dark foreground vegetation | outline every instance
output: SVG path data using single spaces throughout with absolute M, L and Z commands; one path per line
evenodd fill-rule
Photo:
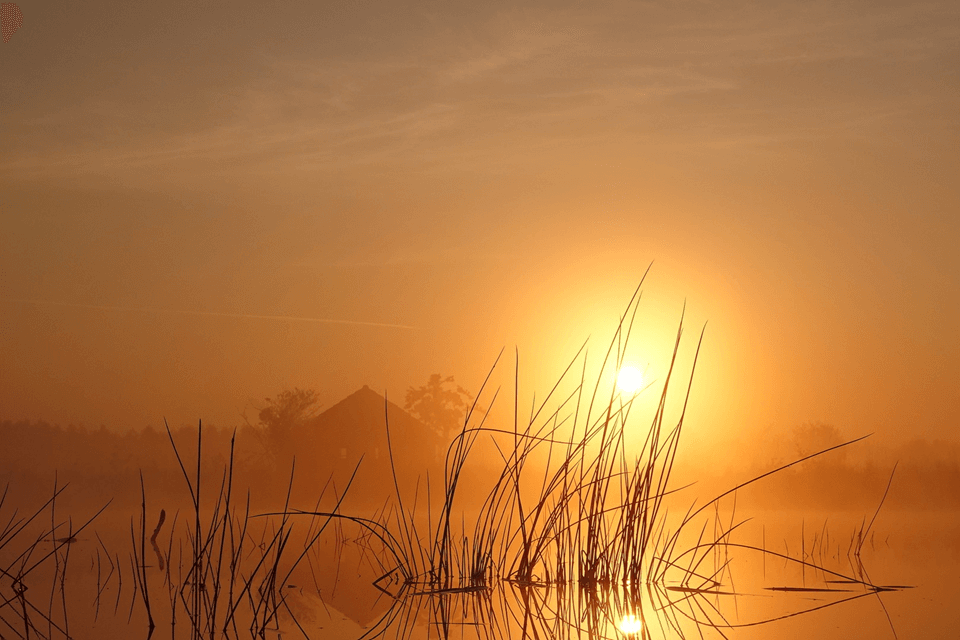
M 68 574 L 71 544 L 81 536 L 95 536 L 96 608 L 136 613 L 146 632 L 167 624 L 178 638 L 271 637 L 279 630 L 311 636 L 298 618 L 290 591 L 309 579 L 319 595 L 325 577 L 317 548 L 325 536 L 361 546 L 377 574 L 374 585 L 389 606 L 364 636 L 515 638 L 701 637 L 704 633 L 725 636 L 732 628 L 765 623 L 903 587 L 872 583 L 859 558 L 874 522 L 868 517 L 849 537 L 845 556 L 830 560 L 826 534 L 796 555 L 737 541 L 736 493 L 843 450 L 853 442 L 838 442 L 737 482 L 703 502 L 678 507 L 679 489 L 671 483 L 694 374 L 674 372 L 683 322 L 653 416 L 632 416 L 635 398 L 585 381 L 585 351 L 578 353 L 552 390 L 523 419 L 516 390 L 507 401 L 515 408 L 512 429 L 498 428 L 469 410 L 436 475 L 404 479 L 385 406 L 386 453 L 377 463 L 379 487 L 393 497 L 372 510 L 350 510 L 360 464 L 343 477 L 297 459 L 279 482 L 275 459 L 257 452 L 257 433 L 208 429 L 148 431 L 126 436 L 7 424 L 17 448 L 36 459 L 34 466 L 4 467 L 10 483 L 39 487 L 48 497 L 27 513 L 0 504 L 0 632 L 13 637 L 69 637 Z M 781 594 L 815 592 L 830 599 L 746 622 L 728 617 L 723 599 L 737 596 L 729 564 L 732 552 L 757 555 L 797 567 L 802 577 L 765 584 L 759 588 Z M 106 494 L 133 512 L 124 541 L 104 541 L 95 525 L 108 506 Z M 635 294 L 604 357 L 603 370 L 619 370 L 639 300 Z M 480 446 L 493 447 L 500 462 L 493 473 L 478 478 L 471 461 Z M 91 504 L 72 503 L 67 517 L 62 478 L 75 476 Z M 647 429 L 638 453 L 628 453 L 624 433 L 640 420 Z M 283 495 L 279 507 L 264 509 L 254 503 L 252 490 Z M 891 481 L 889 469 L 874 487 L 872 509 L 879 510 Z M 668 417 L 668 397 L 682 374 L 679 415 Z M 487 406 L 503 401 L 499 390 L 480 389 Z M 184 497 L 182 510 L 160 508 L 174 493 Z M 88 517 L 74 520 L 76 510 L 88 509 Z M 53 484 L 47 464 L 58 470 Z

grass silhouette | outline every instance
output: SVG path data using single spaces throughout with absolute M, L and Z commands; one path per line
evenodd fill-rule
M 904 587 L 872 584 L 859 558 L 887 492 L 872 519 L 854 531 L 847 553 L 850 571 L 826 568 L 827 527 L 815 535 L 808 554 L 803 530 L 800 557 L 738 542 L 733 537 L 745 522 L 736 518 L 736 491 L 800 463 L 860 441 L 861 437 L 817 452 L 738 483 L 705 502 L 675 514 L 667 507 L 682 489 L 671 482 L 704 335 L 701 329 L 676 420 L 667 420 L 684 328 L 682 313 L 667 372 L 636 452 L 629 451 L 626 434 L 636 420 L 636 399 L 654 386 L 626 395 L 602 383 L 623 365 L 639 306 L 642 278 L 624 311 L 602 359 L 596 380 L 588 385 L 586 343 L 578 350 L 547 395 L 522 419 L 519 407 L 519 352 L 514 362 L 513 425 L 507 429 L 489 424 L 490 410 L 478 411 L 480 399 L 491 409 L 502 393 L 488 387 L 504 353 L 497 357 L 445 456 L 442 490 L 434 507 L 430 477 L 409 496 L 401 492 L 385 397 L 384 416 L 394 500 L 369 517 L 345 512 L 343 504 L 363 459 L 330 510 L 318 508 L 333 479 L 321 488 L 312 511 L 290 506 L 296 463 L 292 464 L 282 509 L 252 515 L 249 488 L 243 502 L 236 498 L 234 437 L 217 487 L 200 473 L 204 446 L 202 423 L 195 439 L 196 467 L 188 466 L 167 424 L 165 429 L 189 496 L 189 513 L 174 512 L 164 540 L 160 539 L 167 511 L 149 534 L 146 484 L 140 474 L 140 517 L 131 521 L 127 563 L 96 535 L 96 616 L 109 583 L 116 585 L 115 615 L 119 609 L 124 575 L 129 576 L 130 618 L 139 604 L 151 635 L 162 618 L 188 638 L 264 638 L 280 629 L 281 617 L 309 638 L 286 599 L 294 571 L 307 564 L 318 594 L 320 589 L 314 565 L 321 535 L 332 534 L 341 550 L 347 525 L 361 532 L 353 542 L 363 546 L 382 572 L 372 585 L 392 602 L 387 612 L 363 635 L 408 637 L 425 615 L 441 638 L 470 629 L 478 638 L 537 637 L 565 638 L 626 636 L 655 630 L 678 637 L 769 622 Z M 12 515 L 0 531 L 0 552 L 23 539 L 22 549 L 0 565 L 0 621 L 18 637 L 69 637 L 65 582 L 71 545 L 107 506 L 79 527 L 56 522 L 56 499 L 65 488 L 55 485 L 51 499 L 27 517 Z M 775 594 L 835 594 L 829 603 L 746 623 L 731 622 L 719 602 L 740 596 L 729 573 L 732 551 L 793 564 L 820 577 L 815 585 L 775 584 L 764 588 Z M 467 519 L 460 496 L 470 460 L 483 445 L 492 446 L 500 464 L 487 480 L 478 510 Z M 27 598 L 27 578 L 38 568 L 52 563 L 53 577 L 45 610 Z M 49 509 L 51 524 L 37 538 L 25 539 L 27 528 Z M 733 501 L 729 517 L 721 517 L 721 501 Z M 156 564 L 148 564 L 147 539 Z

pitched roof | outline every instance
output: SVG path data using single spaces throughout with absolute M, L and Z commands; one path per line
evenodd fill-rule
M 378 446 L 386 446 L 386 426 L 389 425 L 391 443 L 395 449 L 413 441 L 435 442 L 438 438 L 431 429 L 383 396 L 365 386 L 350 395 L 306 423 L 305 427 L 319 440 L 330 444 Z

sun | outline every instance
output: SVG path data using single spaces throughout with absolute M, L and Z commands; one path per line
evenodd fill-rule
M 643 374 L 640 370 L 633 366 L 625 365 L 619 369 L 616 381 L 617 388 L 621 391 L 628 394 L 636 393 L 644 384 Z

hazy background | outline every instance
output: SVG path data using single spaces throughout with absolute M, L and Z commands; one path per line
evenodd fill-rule
M 685 299 L 688 325 L 683 362 L 688 364 L 700 326 L 709 320 L 687 423 L 686 454 L 716 465 L 718 445 L 733 463 L 752 446 L 809 422 L 829 423 L 850 437 L 871 432 L 887 447 L 919 438 L 955 440 L 960 416 L 960 7 L 955 2 L 501 3 L 433 2 L 139 3 L 18 0 L 25 21 L 0 54 L 0 417 L 134 429 L 161 423 L 235 425 L 252 403 L 294 386 L 317 389 L 326 407 L 366 384 L 394 398 L 439 371 L 475 392 L 502 347 L 508 347 L 504 383 L 511 382 L 513 346 L 520 347 L 523 407 L 534 389 L 543 394 L 588 334 L 596 358 L 649 262 L 655 261 L 641 304 L 632 359 L 660 378 Z

